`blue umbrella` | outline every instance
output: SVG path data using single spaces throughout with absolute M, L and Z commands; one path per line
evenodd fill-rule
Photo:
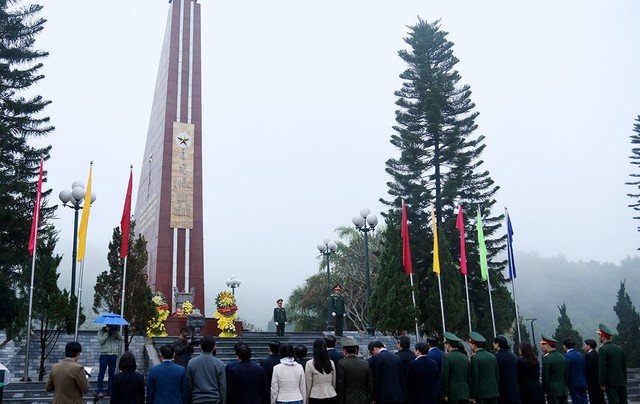
M 109 325 L 130 325 L 123 317 L 116 313 L 110 312 L 111 313 L 104 314 L 95 319 L 93 322 L 94 323 Z

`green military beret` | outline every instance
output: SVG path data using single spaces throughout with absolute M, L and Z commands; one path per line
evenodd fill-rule
M 486 342 L 486 339 L 480 334 L 474 331 L 471 331 L 469 334 L 469 342 L 473 343 L 480 342 Z
M 450 332 L 446 332 L 443 334 L 446 342 L 461 342 L 460 338 L 459 338 L 454 334 Z
M 552 347 L 554 347 L 557 345 L 558 341 L 552 338 L 545 335 L 546 334 L 541 334 L 541 337 L 540 344 L 546 344 Z
M 615 334 L 611 330 L 610 328 L 603 324 L 600 324 L 598 329 L 597 333 L 602 335 L 603 334 L 610 336 L 612 336 Z

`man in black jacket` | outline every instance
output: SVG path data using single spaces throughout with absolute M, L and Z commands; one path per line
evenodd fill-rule
M 271 382 L 273 373 L 273 367 L 280 363 L 279 350 L 280 346 L 280 342 L 277 340 L 272 340 L 268 345 L 270 355 L 266 358 L 260 362 L 260 366 L 264 369 L 268 386 L 271 386 Z
M 404 402 L 402 370 L 402 363 L 399 357 L 387 350 L 381 341 L 375 341 L 372 345 L 374 355 L 371 360 L 370 365 L 372 372 L 374 390 L 373 397 L 376 404 L 400 404 Z
M 604 393 L 600 387 L 598 378 L 599 376 L 598 353 L 596 350 L 597 344 L 595 340 L 591 339 L 587 339 L 584 341 L 585 361 L 585 377 L 587 382 L 588 388 L 589 402 L 592 404 L 605 404 Z

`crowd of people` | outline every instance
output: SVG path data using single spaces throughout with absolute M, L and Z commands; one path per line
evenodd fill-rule
M 148 369 L 146 385 L 142 374 L 137 372 L 135 358 L 130 352 L 124 352 L 119 362 L 120 372 L 109 378 L 111 402 L 122 404 L 190 403 L 253 404 L 366 404 L 507 403 L 544 404 L 567 403 L 569 395 L 573 403 L 605 403 L 605 393 L 609 404 L 626 403 L 626 366 L 624 353 L 620 347 L 611 342 L 612 331 L 603 324 L 597 331 L 601 345 L 598 352 L 596 340 L 585 339 L 584 353 L 577 352 L 573 339 L 565 339 L 561 345 L 564 352 L 557 351 L 558 341 L 543 334 L 540 344 L 543 355 L 541 364 L 532 345 L 525 341 L 518 345 L 519 358 L 513 353 L 510 339 L 501 335 L 494 338 L 491 346 L 483 336 L 476 332 L 471 332 L 468 339 L 471 353 L 467 354 L 461 339 L 449 332 L 444 333 L 444 351 L 439 348 L 440 340 L 434 336 L 412 346 L 408 336 L 398 337 L 396 353 L 389 351 L 381 341 L 373 341 L 368 345 L 369 355 L 366 360 L 360 355 L 358 342 L 349 337 L 341 337 L 342 352 L 336 349 L 336 339 L 332 334 L 315 340 L 310 358 L 306 346 L 273 341 L 269 342 L 269 356 L 258 363 L 252 362 L 252 349 L 247 343 L 237 342 L 234 346 L 236 360 L 225 365 L 215 354 L 215 338 L 207 335 L 200 340 L 201 354 L 192 359 L 190 349 L 182 349 L 182 356 L 178 356 L 177 351 L 192 343 L 183 332 L 176 343 L 163 345 L 160 350 L 163 362 Z M 54 391 L 54 403 L 81 403 L 89 388 L 84 368 L 77 363 L 82 350 L 80 344 L 74 341 L 67 344 L 65 351 L 66 359 L 53 366 L 45 389 Z M 99 379 L 99 394 L 102 384 Z

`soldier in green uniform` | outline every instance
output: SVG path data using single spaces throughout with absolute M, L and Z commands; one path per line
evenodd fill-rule
M 334 324 L 335 336 L 343 336 L 344 319 L 345 309 L 344 299 L 341 293 L 342 289 L 340 284 L 336 284 L 333 289 L 334 292 L 328 297 L 329 303 L 329 312 L 332 315 Z
M 469 362 L 466 356 L 459 349 L 461 342 L 459 338 L 450 332 L 444 332 L 445 342 L 445 348 L 448 353 L 443 357 L 441 375 L 442 384 L 441 393 L 444 401 L 450 404 L 467 404 L 470 398 L 468 381 L 469 367 Z
M 277 336 L 283 336 L 287 319 L 286 315 L 286 311 L 284 307 L 282 307 L 283 303 L 283 299 L 277 299 L 277 306 L 274 310 L 273 315 L 273 320 L 275 324 Z
M 499 373 L 499 369 L 497 360 L 495 356 L 484 349 L 486 342 L 485 338 L 477 332 L 472 331 L 469 335 L 469 340 L 473 354 L 470 359 L 470 395 L 472 403 L 491 404 L 497 404 L 499 395 L 498 381 Z
M 543 334 L 540 343 L 543 354 L 542 365 L 542 383 L 543 391 L 547 399 L 547 404 L 567 404 L 567 389 L 566 385 L 567 371 L 566 360 L 563 354 L 555 350 L 558 341 Z
M 621 347 L 611 342 L 611 338 L 614 334 L 606 325 L 600 324 L 597 332 L 602 345 L 598 351 L 599 373 L 599 384 L 602 390 L 606 393 L 609 404 L 627 404 L 627 393 L 626 389 L 627 371 L 626 360 L 624 352 Z

